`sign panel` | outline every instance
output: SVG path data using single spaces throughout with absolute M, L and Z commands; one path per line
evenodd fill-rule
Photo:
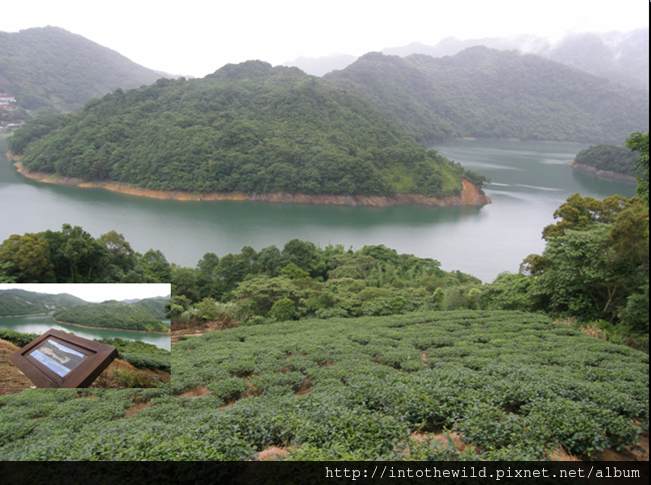
M 110 364 L 119 355 L 116 348 L 57 330 L 51 329 L 12 355 L 11 359 L 37 387 L 62 388 L 73 388 L 88 387 Z
M 29 354 L 60 376 L 64 377 L 73 369 L 84 360 L 87 356 L 53 340 L 46 340 L 43 344 Z

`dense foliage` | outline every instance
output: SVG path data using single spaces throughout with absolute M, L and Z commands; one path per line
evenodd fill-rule
M 47 294 L 16 289 L 0 289 L 0 316 L 39 314 L 49 313 L 58 309 L 66 309 L 78 305 L 82 305 L 88 303 L 83 300 L 68 294 Z
M 143 255 L 135 252 L 121 234 L 112 231 L 95 238 L 78 226 L 64 224 L 61 231 L 48 231 L 36 234 L 13 235 L 0 244 L 0 282 L 37 283 L 71 283 L 75 282 L 94 283 L 135 283 L 170 282 L 171 266 L 159 250 L 149 250 Z
M 106 338 L 102 339 L 94 339 L 98 342 L 118 348 L 119 358 L 127 362 L 136 367 L 143 368 L 148 368 L 154 370 L 162 370 L 171 371 L 171 352 L 160 348 L 152 344 L 137 340 L 127 340 L 119 338 Z
M 159 321 L 145 309 L 135 304 L 129 304 L 112 300 L 99 303 L 93 303 L 55 312 L 53 316 L 56 321 L 81 325 L 96 328 L 106 328 L 135 331 L 168 332 L 168 327 Z
M 534 55 L 523 55 L 515 51 L 499 51 L 477 46 L 465 50 L 451 57 L 436 58 L 417 54 L 404 58 L 373 53 L 366 54 L 345 69 L 327 74 L 324 79 L 365 99 L 421 141 L 466 137 L 610 143 L 622 144 L 633 130 L 649 126 L 649 97 L 647 92 L 617 85 L 607 80 Z
M 16 33 L 0 32 L 0 92 L 8 92 L 14 95 L 20 106 L 40 113 L 76 111 L 86 102 L 121 87 L 126 89 L 153 83 L 161 74 L 138 65 L 118 53 L 58 27 L 49 27 L 27 29 Z
M 172 346 L 174 378 L 169 386 L 152 390 L 27 390 L 12 396 L 0 396 L 0 410 L 5 418 L 0 424 L 0 458 L 7 460 L 249 460 L 268 446 L 282 446 L 289 451 L 288 459 L 451 460 L 457 459 L 526 460 L 544 459 L 560 447 L 574 454 L 596 455 L 599 450 L 630 445 L 648 428 L 648 354 L 588 337 L 569 327 L 556 325 L 547 317 L 511 312 L 435 312 L 398 316 L 335 320 L 310 320 L 231 329 L 193 337 Z M 435 441 L 434 433 L 458 432 L 471 446 L 464 451 Z M 193 399 L 182 394 L 206 385 L 207 395 Z M 414 431 L 426 435 L 425 441 L 412 438 Z
M 151 314 L 155 318 L 158 320 L 164 319 L 166 315 L 165 308 L 167 301 L 162 299 L 145 299 L 132 303 L 135 307 L 139 307 Z
M 626 148 L 614 145 L 600 144 L 581 151 L 575 156 L 574 163 L 590 166 L 599 169 L 627 175 L 632 175 L 637 153 L 633 152 Z
M 266 320 L 291 320 L 314 316 L 320 318 L 400 314 L 417 310 L 473 308 L 478 295 L 471 290 L 482 283 L 477 278 L 458 272 L 446 272 L 440 269 L 438 261 L 406 254 L 399 255 L 395 250 L 382 246 L 367 246 L 355 252 L 340 245 L 320 248 L 311 243 L 293 239 L 280 250 L 273 245 L 258 252 L 246 246 L 240 254 L 228 254 L 220 258 L 208 252 L 194 270 L 190 268 L 172 268 L 172 296 L 170 312 L 173 319 L 233 320 L 248 324 L 261 323 Z
M 311 194 L 360 195 L 391 195 L 397 193 L 417 193 L 435 197 L 458 195 L 462 189 L 461 178 L 465 176 L 481 186 L 485 178 L 415 143 L 383 115 L 360 99 L 317 78 L 309 76 L 294 68 L 273 67 L 260 61 L 251 61 L 236 65 L 228 65 L 203 79 L 189 80 L 159 80 L 153 85 L 127 91 L 120 90 L 86 104 L 81 112 L 56 118 L 35 119 L 17 132 L 9 141 L 11 152 L 22 155 L 21 163 L 28 170 L 56 173 L 62 176 L 133 184 L 147 189 L 198 192 L 240 192 L 253 193 L 280 192 Z
M 631 133 L 631 137 L 626 140 L 626 146 L 630 149 L 639 153 L 635 161 L 634 173 L 637 175 L 636 179 L 638 183 L 636 191 L 637 196 L 641 198 L 648 206 L 649 202 L 649 131 L 645 133 L 637 132 Z
M 33 334 L 23 333 L 5 329 L 0 329 L 0 340 L 8 341 L 20 348 L 25 346 L 40 336 L 39 334 Z
M 627 199 L 618 195 L 599 200 L 574 194 L 553 215 L 560 221 L 544 228 L 543 237 L 547 242 L 543 255 L 530 255 L 522 262 L 520 275 L 503 274 L 481 294 L 482 308 L 529 310 L 543 311 L 553 316 L 574 318 L 583 323 L 597 322 L 601 328 L 632 337 L 638 346 L 648 349 L 649 315 L 649 245 L 648 206 L 637 198 Z

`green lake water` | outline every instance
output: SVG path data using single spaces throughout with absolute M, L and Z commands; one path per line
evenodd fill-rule
M 618 193 L 629 197 L 633 195 L 635 186 L 624 182 L 603 180 L 590 175 L 574 171 L 567 165 L 585 145 L 507 141 L 460 141 L 432 145 L 443 155 L 493 179 L 484 190 L 494 203 L 483 207 L 455 207 L 397 206 L 386 208 L 224 201 L 180 201 L 151 199 L 96 189 L 81 188 L 34 182 L 19 175 L 5 156 L 6 140 L 0 140 L 0 242 L 13 234 L 61 229 L 63 222 L 81 226 L 95 237 L 112 230 L 122 233 L 136 251 L 143 253 L 149 249 L 160 249 L 171 263 L 193 267 L 207 251 L 221 256 L 240 251 L 245 244 L 258 250 L 271 245 L 281 247 L 292 238 L 310 241 L 323 247 L 331 243 L 359 249 L 365 245 L 383 244 L 400 252 L 439 260 L 444 271 L 460 270 L 490 282 L 502 271 L 517 272 L 520 262 L 531 253 L 541 253 L 545 246 L 540 234 L 544 226 L 553 222 L 553 213 L 573 192 L 600 198 Z
M 83 328 L 76 326 L 56 323 L 50 315 L 35 315 L 31 316 L 5 317 L 0 318 L 0 328 L 7 329 L 23 333 L 30 333 L 41 334 L 50 329 L 55 329 L 73 333 L 78 336 L 89 339 L 114 338 L 119 338 L 133 340 L 138 340 L 155 345 L 160 348 L 167 350 L 171 350 L 171 339 L 170 335 L 150 334 L 98 329 L 93 329 Z

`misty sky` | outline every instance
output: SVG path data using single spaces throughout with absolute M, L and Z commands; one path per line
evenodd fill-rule
M 37 284 L 0 284 L 0 290 L 6 290 L 12 288 L 17 288 L 38 293 L 57 294 L 66 293 L 77 297 L 89 302 L 99 302 L 110 300 L 142 299 L 156 297 L 165 297 L 171 293 L 171 285 L 167 283 L 135 284 L 52 284 L 35 283 Z
M 586 32 L 628 31 L 649 25 L 648 4 L 645 0 L 620 0 L 616 2 L 595 2 L 591 0 L 548 0 L 544 2 L 525 2 L 521 0 L 468 0 L 457 2 L 446 0 L 404 0 L 393 2 L 361 0 L 332 0 L 316 2 L 302 0 L 196 1 L 167 2 L 144 0 L 56 0 L 22 0 L 4 3 L 0 16 L 0 31 L 13 32 L 31 27 L 58 26 L 115 50 L 145 67 L 170 73 L 201 77 L 228 63 L 238 63 L 250 59 L 261 59 L 276 65 L 303 56 L 316 57 L 338 53 L 357 55 L 416 42 L 432 46 L 445 37 L 452 36 L 462 39 L 509 36 L 526 33 L 558 38 L 565 32 Z

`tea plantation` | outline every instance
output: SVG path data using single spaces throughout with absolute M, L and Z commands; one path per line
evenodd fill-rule
M 561 448 L 576 455 L 593 456 L 600 450 L 631 445 L 648 429 L 648 354 L 592 338 L 541 315 L 502 311 L 456 311 L 352 319 L 306 320 L 235 328 L 187 338 L 173 345 L 173 380 L 165 388 L 133 390 L 31 390 L 0 397 L 0 460 L 253 460 L 261 450 L 274 445 L 290 450 L 286 459 L 386 460 L 443 460 L 447 459 L 538 460 Z M 432 438 L 436 433 L 454 432 L 471 445 L 463 450 Z

